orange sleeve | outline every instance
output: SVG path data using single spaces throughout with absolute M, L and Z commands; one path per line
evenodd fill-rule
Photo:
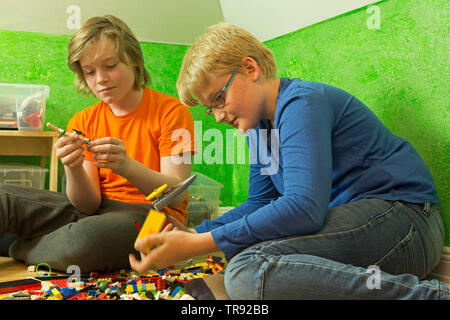
M 189 108 L 181 104 L 177 104 L 169 108 L 165 108 L 162 117 L 163 124 L 161 128 L 161 135 L 159 139 L 159 144 L 160 156 L 168 156 L 180 154 L 187 152 L 191 152 L 195 153 L 197 151 L 196 147 L 193 118 Z

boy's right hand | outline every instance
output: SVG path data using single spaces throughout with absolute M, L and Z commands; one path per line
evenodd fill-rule
M 84 159 L 83 150 L 83 143 L 77 134 L 74 132 L 69 135 L 65 135 L 58 139 L 55 144 L 56 154 L 59 159 L 60 159 L 64 166 L 71 168 L 79 167 L 83 165 Z

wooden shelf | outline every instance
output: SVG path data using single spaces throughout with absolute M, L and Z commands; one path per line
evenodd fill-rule
M 45 169 L 45 157 L 49 156 L 50 160 L 49 177 L 49 190 L 57 192 L 58 184 L 58 159 L 54 148 L 54 144 L 58 138 L 58 134 L 56 132 L 48 131 L 29 131 L 7 130 L 0 130 L 0 155 L 15 156 L 40 156 L 40 166 Z

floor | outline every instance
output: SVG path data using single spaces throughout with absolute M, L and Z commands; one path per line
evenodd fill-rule
M 7 257 L 0 257 L 0 282 L 3 282 L 15 280 L 24 279 L 31 276 L 37 275 L 33 272 L 27 271 L 27 266 L 24 264 L 14 260 L 14 259 Z
M 12 281 L 15 280 L 24 279 L 28 277 L 35 277 L 37 272 L 31 272 L 27 270 L 28 266 L 11 258 L 7 257 L 0 257 L 0 282 Z M 176 267 L 180 266 L 180 267 L 192 265 L 193 264 L 206 262 L 207 255 L 202 256 L 194 257 L 192 263 L 188 261 L 181 261 Z M 210 254 L 212 255 L 222 257 L 223 261 L 224 260 L 222 251 Z M 40 273 L 42 276 L 46 269 L 44 268 Z M 59 273 L 52 270 L 52 273 Z

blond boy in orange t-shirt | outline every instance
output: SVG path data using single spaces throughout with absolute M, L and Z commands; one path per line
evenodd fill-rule
M 0 194 L 10 200 L 1 203 L 6 207 L 0 212 L 0 238 L 6 233 L 12 233 L 18 236 L 9 249 L 9 255 L 28 264 L 37 264 L 44 261 L 54 269 L 64 271 L 71 265 L 77 265 L 81 272 L 115 270 L 129 267 L 129 252 L 138 253 L 132 248 L 138 233 L 134 221 L 143 224 L 150 205 L 144 197 L 163 184 L 176 185 L 191 175 L 190 159 L 195 151 L 193 119 L 188 108 L 182 105 L 179 100 L 146 87 L 151 78 L 144 66 L 143 54 L 138 41 L 124 22 L 113 16 L 89 18 L 74 34 L 69 43 L 68 65 L 76 74 L 76 84 L 79 91 L 97 96 L 101 101 L 73 116 L 67 127 L 69 133 L 75 129 L 82 132 L 93 141 L 86 147 L 76 134 L 62 136 L 55 144 L 56 154 L 64 166 L 66 177 L 66 195 L 58 193 L 21 187 L 0 185 Z M 185 225 L 187 217 L 187 192 L 176 197 L 164 210 L 169 214 L 169 219 Z

